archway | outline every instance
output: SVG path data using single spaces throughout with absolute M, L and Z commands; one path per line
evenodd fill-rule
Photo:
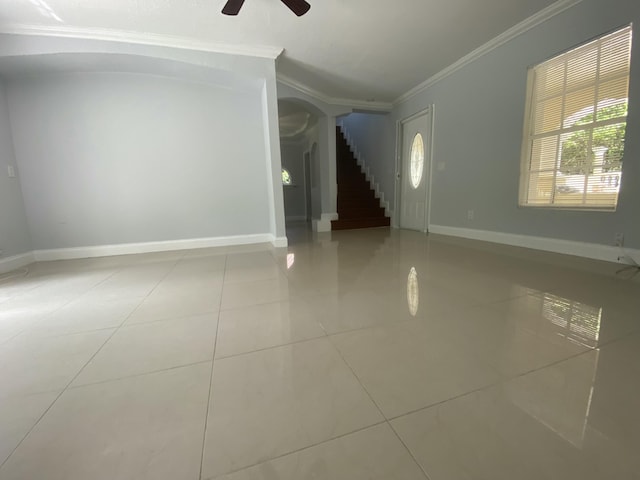
M 289 99 L 279 99 L 278 104 L 281 160 L 282 164 L 285 221 L 288 228 L 305 224 L 311 225 L 311 219 L 320 217 L 320 179 L 318 152 L 318 124 L 319 114 L 303 103 Z

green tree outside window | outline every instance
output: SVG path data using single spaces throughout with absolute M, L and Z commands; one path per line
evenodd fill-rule
M 575 132 L 567 139 L 563 141 L 560 164 L 560 171 L 566 175 L 585 175 L 594 173 L 594 150 L 601 148 L 607 148 L 603 159 L 602 172 L 616 172 L 621 170 L 621 161 L 623 156 L 628 102 L 601 108 L 597 117 L 598 121 L 618 118 L 622 119 L 620 123 L 594 128 L 590 152 L 589 148 L 589 140 L 590 130 L 583 130 Z M 587 125 L 593 123 L 595 115 L 589 114 L 579 119 L 574 125 Z

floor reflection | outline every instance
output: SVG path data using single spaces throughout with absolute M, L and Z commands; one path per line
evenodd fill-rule
M 412 267 L 408 275 L 407 282 L 407 299 L 409 311 L 412 316 L 416 317 L 419 307 L 419 286 L 418 275 L 415 267 Z
M 508 388 L 508 394 L 512 403 L 559 436 L 577 448 L 582 448 L 585 441 L 599 358 L 599 352 L 594 350 L 593 354 L 584 356 L 572 364 L 570 369 L 556 371 L 554 375 L 539 376 L 534 382 L 514 382 Z
M 507 388 L 508 396 L 512 403 L 575 447 L 580 448 L 584 447 L 599 359 L 599 351 L 595 350 L 589 354 L 573 359 L 568 368 L 558 368 L 553 375 L 537 376 L 533 382 L 519 381 L 514 382 Z M 599 343 L 603 309 L 549 293 L 543 293 L 542 298 L 542 317 L 554 325 L 556 334 L 576 344 L 595 349 Z
M 543 294 L 543 303 L 542 308 L 544 317 L 558 327 L 564 331 L 562 335 L 571 340 L 579 344 L 592 348 L 597 346 L 600 334 L 602 314 L 602 308 L 592 306 L 548 293 Z

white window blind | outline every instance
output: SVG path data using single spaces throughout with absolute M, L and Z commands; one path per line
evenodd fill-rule
M 530 69 L 521 172 L 520 205 L 567 208 L 615 209 L 621 180 L 627 112 L 632 30 L 629 26 L 562 54 Z

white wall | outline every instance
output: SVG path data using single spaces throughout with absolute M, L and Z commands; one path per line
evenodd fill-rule
M 265 77 L 261 92 L 262 123 L 264 138 L 264 150 L 266 165 L 267 198 L 269 207 L 269 231 L 273 245 L 277 247 L 286 247 L 288 243 L 286 235 L 284 204 L 284 194 L 282 188 L 280 145 L 280 139 L 279 126 L 275 64 L 271 63 L 268 73 Z
M 282 167 L 287 169 L 292 177 L 293 185 L 289 186 L 283 186 L 284 194 L 284 199 L 285 215 L 288 220 L 297 220 L 306 218 L 306 207 L 305 182 L 303 158 L 304 148 L 305 144 L 300 142 L 292 143 L 281 141 L 281 151 Z
M 8 166 L 13 166 L 17 176 L 20 173 L 16 167 L 9 116 L 4 84 L 0 81 L 0 249 L 2 253 L 0 259 L 22 254 L 31 251 L 31 245 L 22 193 L 18 177 L 8 178 Z
M 148 75 L 117 73 L 79 73 L 62 75 L 48 75 L 11 81 L 7 89 L 16 153 L 34 249 L 43 249 L 269 233 L 269 208 L 261 91 L 242 91 Z
M 584 0 L 575 6 L 539 25 L 476 60 L 396 107 L 393 112 L 393 121 L 407 117 L 435 103 L 434 163 L 444 162 L 445 171 L 434 171 L 432 197 L 431 223 L 438 225 L 553 238 L 609 245 L 613 245 L 614 232 L 624 232 L 626 246 L 640 249 L 640 95 L 640 2 L 627 0 Z M 579 44 L 633 21 L 636 28 L 633 48 L 629 111 L 623 177 L 617 212 L 591 212 L 518 207 L 519 171 L 527 76 L 527 68 Z M 475 219 L 467 220 L 468 209 L 475 210 Z

